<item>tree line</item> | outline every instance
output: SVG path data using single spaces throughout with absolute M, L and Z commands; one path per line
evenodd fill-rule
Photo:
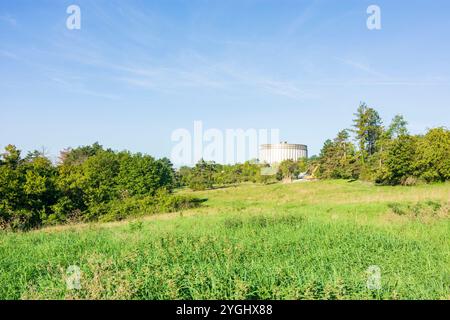
M 408 132 L 406 119 L 400 115 L 395 116 L 389 124 L 385 126 L 377 111 L 362 103 L 355 114 L 352 128 L 340 131 L 334 139 L 326 141 L 318 157 L 310 160 L 310 166 L 316 170 L 316 177 L 324 179 L 359 179 L 387 185 L 411 185 L 421 181 L 428 183 L 435 182 L 442 182 L 450 179 L 450 131 L 443 127 L 428 129 L 424 135 L 413 135 Z
M 91 146 L 86 146 L 62 151 L 58 162 L 55 166 L 42 152 L 35 151 L 28 153 L 25 157 L 21 157 L 21 151 L 9 144 L 0 158 L 0 229 L 28 229 L 42 226 L 74 221 L 104 221 L 119 220 L 131 215 L 138 214 L 173 211 L 198 205 L 198 201 L 191 197 L 176 195 L 172 192 L 176 185 L 176 175 L 172 164 L 165 158 L 157 160 L 150 156 L 138 153 L 134 154 L 126 151 L 115 152 L 96 143 Z
M 302 173 L 308 170 L 307 159 L 301 159 L 297 161 L 287 160 L 274 167 L 270 167 L 268 164 L 260 163 L 256 160 L 243 163 L 231 164 L 221 164 L 201 159 L 194 167 L 183 166 L 177 172 L 177 181 L 179 187 L 188 187 L 195 191 L 211 189 L 219 187 L 237 185 L 243 183 L 255 183 L 268 184 L 283 180 L 291 180 L 296 178 Z
M 364 180 L 386 185 L 411 185 L 421 182 L 429 183 L 446 181 L 450 179 L 450 131 L 443 127 L 429 129 L 424 135 L 411 135 L 407 128 L 407 122 L 402 115 L 396 115 L 389 124 L 385 126 L 378 112 L 373 108 L 368 107 L 365 103 L 361 103 L 354 115 L 353 127 L 339 131 L 335 138 L 326 140 L 319 155 L 297 161 L 286 160 L 268 170 L 269 165 L 252 161 L 248 161 L 243 164 L 225 165 L 200 160 L 194 167 L 182 167 L 177 173 L 179 186 L 187 186 L 194 190 L 203 190 L 225 185 L 231 185 L 245 182 L 262 183 L 268 183 L 278 181 L 290 181 L 297 178 L 302 172 L 311 178 L 333 179 Z

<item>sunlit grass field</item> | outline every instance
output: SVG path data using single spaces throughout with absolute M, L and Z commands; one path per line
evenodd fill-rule
M 449 216 L 450 184 L 424 185 L 413 187 L 382 187 L 363 182 L 321 181 L 288 184 L 256 185 L 252 184 L 194 193 L 198 197 L 207 199 L 201 208 L 175 213 L 139 217 L 132 220 L 113 223 L 61 226 L 25 233 L 0 233 L 0 299 L 450 299 L 450 221 Z M 68 290 L 67 281 L 71 274 L 70 265 L 81 269 L 80 289 Z M 377 266 L 380 272 L 377 289 L 373 287 L 374 275 L 368 272 L 369 266 Z M 186 190 L 178 192 L 192 193 Z

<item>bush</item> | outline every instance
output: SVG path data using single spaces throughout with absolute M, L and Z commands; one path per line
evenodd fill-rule
M 130 217 L 134 217 L 159 213 L 164 213 L 181 211 L 200 206 L 201 202 L 200 200 L 189 196 L 171 194 L 166 191 L 160 191 L 157 195 L 153 196 L 137 197 L 133 197 L 120 200 L 116 200 L 109 203 L 105 206 L 100 208 L 96 211 L 97 217 L 91 217 L 102 221 L 116 221 L 125 219 Z
M 436 200 L 427 200 L 429 201 L 406 204 L 394 203 L 387 204 L 388 206 L 394 214 L 414 218 L 431 217 L 444 216 L 448 216 L 449 207 L 449 203 L 446 204 Z
M 419 140 L 418 145 L 418 154 L 415 163 L 417 174 L 428 182 L 443 181 L 450 180 L 450 130 L 443 128 L 435 128 L 428 131 L 426 135 Z

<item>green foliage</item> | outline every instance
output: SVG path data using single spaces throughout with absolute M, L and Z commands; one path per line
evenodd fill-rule
M 436 128 L 428 131 L 427 134 L 418 141 L 418 149 L 417 158 L 415 161 L 415 166 L 419 176 L 429 182 L 450 180 L 450 130 L 443 128 Z
M 192 168 L 186 166 L 179 168 L 175 175 L 176 185 L 180 187 L 187 186 L 196 191 L 211 189 L 215 187 L 219 187 L 235 185 L 246 182 L 266 184 L 273 181 L 276 181 L 275 174 L 271 175 L 266 175 L 262 173 L 263 169 L 266 165 L 262 165 L 251 161 L 229 165 L 219 164 L 212 162 L 207 162 L 202 159 Z M 299 164 L 302 168 L 306 168 L 306 162 L 300 162 Z
M 117 198 L 116 178 L 118 174 L 120 165 L 118 157 L 112 152 L 102 151 L 97 154 L 89 158 L 81 164 L 83 175 L 82 181 L 83 191 L 83 199 L 88 206 L 98 205 L 112 200 Z
M 386 151 L 387 152 L 387 156 L 378 175 L 377 182 L 380 182 L 394 185 L 397 184 L 405 184 L 408 178 L 412 176 L 414 172 L 415 161 L 417 152 L 417 143 L 418 139 L 415 137 L 407 135 L 402 135 L 391 142 Z
M 43 156 L 29 157 L 25 160 L 20 158 L 20 152 L 13 146 L 10 145 L 5 148 L 6 152 L 2 155 L 4 160 L 0 165 L 0 227 L 11 226 L 17 229 L 26 229 L 34 226 L 47 219 L 49 214 L 49 207 L 55 203 L 57 198 L 57 193 L 55 183 L 55 169 L 49 160 Z
M 19 165 L 21 161 L 21 152 L 13 145 L 9 145 L 5 147 L 5 152 L 1 155 L 3 159 L 2 164 L 12 169 L 16 169 Z
M 161 186 L 165 186 L 170 192 L 173 188 L 175 183 L 174 172 L 172 168 L 172 164 L 167 159 L 157 160 L 150 156 L 144 156 L 140 154 L 132 155 L 129 153 L 123 153 L 119 155 L 120 162 L 117 178 L 117 186 L 119 194 L 123 196 L 123 197 L 149 194 L 154 195 Z
M 196 191 L 210 189 L 214 186 L 214 174 L 217 168 L 216 168 L 215 164 L 211 162 L 207 162 L 201 159 L 195 166 L 192 170 L 190 176 L 189 182 L 189 186 L 191 189 Z
M 409 135 L 409 133 L 407 127 L 408 122 L 406 121 L 402 115 L 397 115 L 392 119 L 391 123 L 386 131 L 386 135 L 389 139 L 396 138 L 402 136 Z
M 69 148 L 61 151 L 59 161 L 66 165 L 74 165 L 81 164 L 85 161 L 90 157 L 94 156 L 100 152 L 104 151 L 103 147 L 97 142 L 90 146 L 83 146 L 73 149 Z
M 214 184 L 221 186 L 232 185 L 239 183 L 242 179 L 241 174 L 242 170 L 240 166 L 241 165 L 218 165 L 217 168 L 216 172 L 214 174 Z
M 326 141 L 320 153 L 319 168 L 317 175 L 319 178 L 334 179 L 353 179 L 357 178 L 358 174 L 357 158 L 354 145 L 349 140 L 349 134 L 347 130 L 340 131 L 337 136 L 333 141 L 329 140 Z
M 413 218 L 424 218 L 437 217 L 439 216 L 444 217 L 448 217 L 450 206 L 450 202 L 445 203 L 437 200 L 429 200 L 420 202 L 412 203 L 399 203 L 397 202 L 389 203 L 388 206 L 394 214 L 401 216 L 405 216 Z
M 288 160 L 283 161 L 279 164 L 278 175 L 279 180 L 285 180 L 290 181 L 293 179 L 298 177 L 298 176 L 301 172 L 300 164 L 299 162 L 288 159 Z
M 382 121 L 378 113 L 375 109 L 368 107 L 365 103 L 361 103 L 357 110 L 355 114 L 354 125 L 354 131 L 356 135 L 356 140 L 358 141 L 361 160 L 364 164 L 366 158 L 374 154 L 377 150 L 377 143 L 382 133 Z
M 239 176 L 238 181 L 241 182 L 251 182 L 255 183 L 259 181 L 258 180 L 260 173 L 260 168 L 261 167 L 256 164 L 249 161 L 244 162 L 241 166 L 240 164 L 240 169 L 238 170 Z
M 75 221 L 110 220 L 114 217 L 120 219 L 137 212 L 133 206 L 150 213 L 170 211 L 188 206 L 191 200 L 170 195 L 175 185 L 175 173 L 172 165 L 168 159 L 156 160 L 149 156 L 124 152 L 117 153 L 111 150 L 105 150 L 98 144 L 63 151 L 58 165 L 54 165 L 40 152 L 29 153 L 23 160 L 17 147 L 11 145 L 7 146 L 0 160 L 0 228 L 28 229 L 46 225 Z
M 408 133 L 406 120 L 400 114 L 394 117 L 387 129 L 383 127 L 378 112 L 362 103 L 355 114 L 354 127 L 355 139 L 358 143 L 358 150 L 349 140 L 349 135 L 347 130 L 340 131 L 334 140 L 326 140 L 319 157 L 316 175 L 320 178 L 327 179 L 359 179 L 384 184 L 395 185 L 399 184 L 406 185 L 412 185 L 422 180 L 428 182 L 445 181 L 450 179 L 450 130 L 443 128 L 430 129 L 424 136 L 418 135 L 412 135 Z M 356 161 L 359 157 L 360 161 Z
M 117 199 L 107 203 L 104 207 L 101 208 L 103 214 L 100 215 L 99 220 L 104 222 L 122 220 L 126 218 L 154 214 L 164 212 L 172 212 L 181 211 L 197 207 L 202 203 L 200 201 L 190 196 L 171 194 L 165 190 L 162 189 L 152 196 L 133 197 L 121 200 Z

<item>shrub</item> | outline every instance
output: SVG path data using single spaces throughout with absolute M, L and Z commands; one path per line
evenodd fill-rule
M 143 222 L 141 221 L 131 221 L 129 224 L 129 228 L 131 232 L 140 231 L 143 229 Z
M 107 204 L 106 206 L 99 208 L 97 212 L 98 216 L 93 218 L 104 222 L 122 220 L 129 217 L 133 217 L 151 214 L 173 212 L 180 211 L 200 206 L 201 202 L 199 199 L 188 196 L 176 195 L 171 194 L 166 191 L 160 191 L 157 195 L 153 196 L 137 197 L 133 197 L 120 200 L 115 200 Z
M 445 181 L 450 179 L 450 130 L 443 128 L 435 128 L 428 131 L 426 135 L 419 140 L 418 147 L 419 152 L 415 164 L 416 170 L 419 175 L 428 182 L 441 181 Z
M 401 204 L 397 203 L 389 203 L 388 206 L 392 211 L 394 214 L 401 215 L 405 215 L 406 213 L 403 209 Z
M 414 218 L 429 217 L 434 217 L 439 216 L 444 217 L 448 215 L 448 204 L 442 204 L 442 202 L 435 200 L 427 200 L 429 201 L 406 204 L 394 203 L 387 204 L 388 206 L 394 214 L 402 216 L 406 216 Z
M 224 221 L 224 224 L 225 228 L 230 229 L 237 229 L 242 227 L 244 223 L 243 223 L 242 219 L 237 217 L 232 217 L 234 218 L 229 218 Z

